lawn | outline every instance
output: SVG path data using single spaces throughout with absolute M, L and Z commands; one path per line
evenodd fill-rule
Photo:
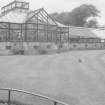
M 0 59 L 0 87 L 3 88 L 12 88 L 25 90 L 30 92 L 39 93 L 48 96 L 52 97 L 65 102 L 71 105 L 104 105 L 105 103 L 105 59 L 104 50 L 100 51 L 95 50 L 97 51 L 73 51 L 65 53 L 51 55 L 47 55 L 27 56 L 1 56 Z

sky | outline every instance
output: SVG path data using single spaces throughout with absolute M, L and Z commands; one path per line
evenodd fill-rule
M 58 13 L 62 12 L 69 11 L 69 12 L 76 7 L 77 7 L 83 4 L 92 4 L 96 6 L 96 8 L 102 13 L 98 14 L 101 16 L 98 18 L 98 20 L 101 25 L 105 25 L 105 0 L 19 0 L 22 1 L 26 1 L 30 3 L 30 9 L 34 10 L 35 9 L 42 8 L 42 7 L 49 13 L 60 12 Z M 0 0 L 0 8 L 5 5 L 14 0 Z

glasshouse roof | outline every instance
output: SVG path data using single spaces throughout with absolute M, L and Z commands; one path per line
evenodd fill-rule
M 75 37 L 73 38 L 78 37 L 91 38 L 98 38 L 96 37 L 103 39 L 105 39 L 105 29 L 101 30 L 103 29 L 89 28 L 81 27 L 69 26 L 69 33 L 70 37 Z
M 66 27 L 66 26 L 56 21 L 42 8 L 38 9 L 33 11 L 29 10 L 29 3 L 26 2 L 14 1 L 9 4 L 1 8 L 3 9 L 1 9 L 2 11 L 0 18 L 0 22 L 6 22 L 17 23 L 21 23 L 30 22 L 31 19 L 31 21 L 34 20 L 34 23 L 37 18 L 38 20 L 38 22 L 41 23 L 47 24 L 56 25 L 60 27 Z

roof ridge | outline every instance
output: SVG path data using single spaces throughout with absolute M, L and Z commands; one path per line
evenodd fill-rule
M 72 26 L 68 26 L 72 28 L 83 29 L 90 29 L 99 30 L 103 30 L 105 29 L 98 28 L 94 28 L 82 27 Z

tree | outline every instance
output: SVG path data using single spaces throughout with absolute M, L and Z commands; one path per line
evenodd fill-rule
M 67 20 L 68 14 L 67 12 L 61 12 L 63 13 L 58 14 L 60 13 L 55 13 L 51 14 L 52 17 L 59 22 L 63 24 L 66 24 Z
M 85 27 L 92 28 L 98 28 L 98 24 L 97 20 L 92 20 L 94 19 L 90 20 L 85 24 Z
M 94 5 L 84 4 L 74 9 L 70 12 L 60 13 L 62 14 L 56 14 L 56 16 L 54 15 L 52 15 L 55 19 L 63 24 L 67 24 L 65 25 L 69 24 L 73 26 L 77 26 L 82 27 L 87 23 L 88 18 L 92 17 L 96 17 L 100 15 L 97 15 L 101 12 L 98 10 L 97 9 Z
M 67 21 L 71 23 L 70 24 L 74 26 L 78 26 L 82 27 L 83 26 L 87 23 L 87 19 L 91 17 L 95 17 L 100 15 L 98 15 L 99 12 L 96 8 L 95 6 L 91 5 L 84 4 L 82 5 L 81 6 L 76 8 L 70 13 L 70 18 L 71 16 L 70 20 Z

